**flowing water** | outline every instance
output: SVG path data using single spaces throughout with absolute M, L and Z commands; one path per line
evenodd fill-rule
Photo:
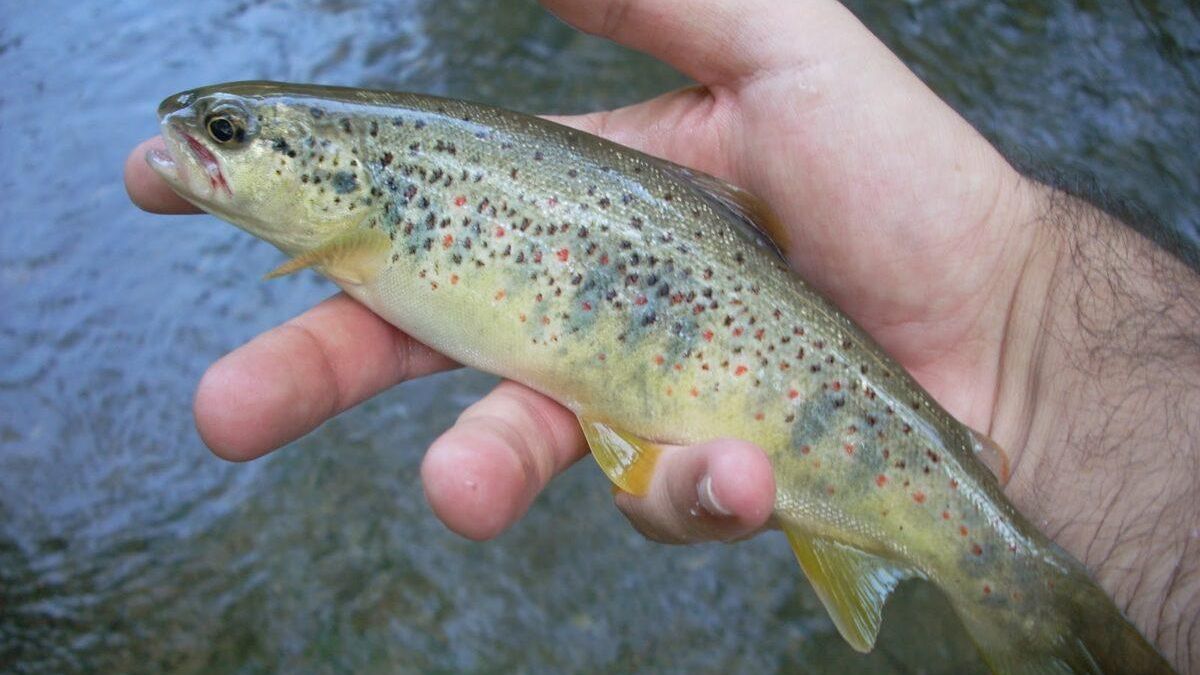
M 217 81 L 262 78 L 408 89 L 481 100 L 528 111 L 581 111 L 630 103 L 684 83 L 682 77 L 646 58 L 571 31 L 531 3 L 470 0 L 156 2 L 45 0 L 6 6 L 0 26 L 0 496 L 0 672 L 808 672 L 959 673 L 980 671 L 978 658 L 940 596 L 919 583 L 906 585 L 889 606 L 878 650 L 865 658 L 852 653 L 836 635 L 780 537 L 771 534 L 734 546 L 663 547 L 642 541 L 613 509 L 605 480 L 587 460 L 551 486 L 522 523 L 493 543 L 469 543 L 444 531 L 424 504 L 416 467 L 424 447 L 492 382 L 465 370 L 406 384 L 335 420 L 287 450 L 248 465 L 226 464 L 207 453 L 192 428 L 189 397 L 205 366 L 231 348 L 332 293 L 311 274 L 260 283 L 279 258 L 275 250 L 208 217 L 168 218 L 141 213 L 127 203 L 119 174 L 132 144 L 156 131 L 154 108 L 166 93 Z M 1189 2 L 1055 3 L 909 0 L 851 5 L 930 85 L 1005 149 L 1034 163 L 1095 174 L 1100 185 L 1145 203 L 1173 231 L 1195 242 L 1200 219 L 1195 157 L 1200 120 L 1200 16 Z

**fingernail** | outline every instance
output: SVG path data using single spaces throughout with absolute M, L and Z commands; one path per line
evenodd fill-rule
M 699 501 L 702 507 L 711 514 L 723 516 L 734 515 L 718 501 L 713 490 L 711 476 L 706 475 L 699 483 L 697 487 Z

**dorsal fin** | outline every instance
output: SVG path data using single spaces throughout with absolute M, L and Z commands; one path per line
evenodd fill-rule
M 739 231 L 754 243 L 773 253 L 786 263 L 785 252 L 789 244 L 788 232 L 768 205 L 752 193 L 719 178 L 668 161 L 655 158 L 655 163 L 665 172 L 692 186 L 715 209 L 729 215 Z

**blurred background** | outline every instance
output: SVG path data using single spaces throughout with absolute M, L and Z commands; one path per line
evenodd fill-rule
M 678 74 L 637 54 L 574 32 L 529 1 L 443 0 L 332 0 L 163 2 L 45 0 L 6 5 L 0 29 L 0 490 L 0 672 L 661 672 L 964 673 L 982 670 L 972 647 L 940 596 L 918 583 L 907 584 L 889 606 L 878 650 L 864 658 L 846 648 L 807 587 L 783 539 L 771 534 L 734 546 L 663 547 L 642 541 L 614 510 L 604 477 L 587 459 L 548 489 L 523 522 L 493 543 L 469 543 L 445 531 L 426 508 L 416 469 L 425 446 L 491 383 L 490 377 L 463 371 L 406 384 L 338 418 L 286 450 L 250 464 L 232 465 L 211 457 L 194 432 L 189 406 L 194 385 L 209 362 L 332 293 L 332 286 L 306 274 L 260 283 L 280 257 L 274 249 L 206 216 L 172 218 L 141 213 L 128 203 L 121 182 L 122 161 L 135 143 L 156 132 L 155 107 L 169 93 L 207 83 L 260 78 L 406 89 L 485 101 L 529 112 L 578 112 L 630 103 L 687 83 Z M 1101 187 L 1144 203 L 1170 231 L 1195 243 L 1200 225 L 1200 9 L 1188 0 L 1059 3 L 908 0 L 849 4 L 922 78 L 993 140 L 1023 162 L 1093 174 Z

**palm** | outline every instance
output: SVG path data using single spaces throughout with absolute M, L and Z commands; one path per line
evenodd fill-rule
M 796 99 L 795 92 L 816 86 L 801 71 L 782 71 L 743 87 L 693 87 L 620 110 L 564 120 L 667 159 L 723 177 L 763 197 L 783 220 L 791 238 L 781 243 L 793 267 L 868 330 L 954 412 L 979 428 L 989 427 L 998 354 L 998 333 L 1004 313 L 988 305 L 1002 278 L 1004 241 L 980 236 L 998 198 L 999 172 L 1016 175 L 970 127 L 933 97 L 915 102 L 908 111 L 878 100 L 896 85 L 857 81 L 852 96 L 841 90 L 838 102 Z M 927 126 L 940 126 L 945 136 L 930 136 Z M 895 73 L 875 72 L 871 75 L 884 81 Z M 847 119 L 859 120 L 847 134 Z

